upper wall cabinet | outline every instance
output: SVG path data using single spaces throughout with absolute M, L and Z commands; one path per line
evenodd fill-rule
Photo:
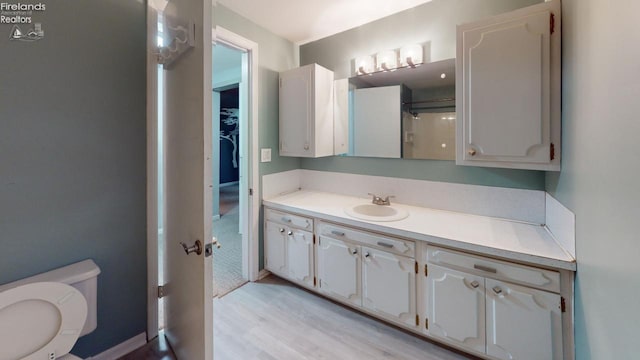
M 279 84 L 279 135 L 280 139 L 279 150 L 280 156 L 309 157 L 320 157 L 334 155 L 333 84 L 334 73 L 316 64 L 311 64 L 280 73 Z
M 561 12 L 559 0 L 554 0 L 457 27 L 456 92 L 457 104 L 456 145 L 456 164 L 463 165 L 555 171 L 560 171 L 561 93 L 561 39 L 560 26 Z

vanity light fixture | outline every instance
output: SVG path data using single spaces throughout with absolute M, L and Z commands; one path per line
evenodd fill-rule
M 376 58 L 377 70 L 382 71 L 394 71 L 398 67 L 397 54 L 396 50 L 388 50 L 377 53 Z
M 418 44 L 414 44 L 410 45 L 406 45 L 400 49 L 400 58 L 401 66 L 405 67 L 408 66 L 413 68 L 418 66 L 423 63 L 423 47 Z
M 361 75 L 370 74 L 375 71 L 374 64 L 374 60 L 372 56 L 362 56 L 355 59 L 355 72 L 357 75 Z

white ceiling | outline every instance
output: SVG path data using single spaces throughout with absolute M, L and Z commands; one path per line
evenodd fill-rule
M 217 0 L 215 1 L 274 33 L 299 45 L 320 39 L 367 23 L 430 1 L 432 0 Z

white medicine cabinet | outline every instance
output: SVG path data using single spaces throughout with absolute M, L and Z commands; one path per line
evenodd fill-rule
M 456 90 L 457 130 L 456 143 L 456 164 L 464 165 L 555 171 L 560 171 L 561 91 L 561 23 L 560 1 L 556 0 L 513 11 L 477 22 L 457 26 Z

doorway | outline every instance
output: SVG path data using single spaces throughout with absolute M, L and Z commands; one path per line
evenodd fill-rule
M 247 173 L 247 161 L 240 143 L 242 138 L 246 137 L 246 117 L 248 112 L 246 108 L 247 101 L 241 101 L 241 97 L 246 97 L 243 75 L 249 72 L 242 67 L 248 65 L 243 59 L 247 52 L 222 44 L 214 44 L 213 49 L 213 85 L 212 162 L 213 235 L 217 240 L 220 247 L 213 252 L 215 294 L 219 297 L 223 296 L 247 282 L 248 267 L 247 251 L 243 251 L 244 244 L 241 224 L 247 214 L 245 201 L 241 201 L 241 176 Z

